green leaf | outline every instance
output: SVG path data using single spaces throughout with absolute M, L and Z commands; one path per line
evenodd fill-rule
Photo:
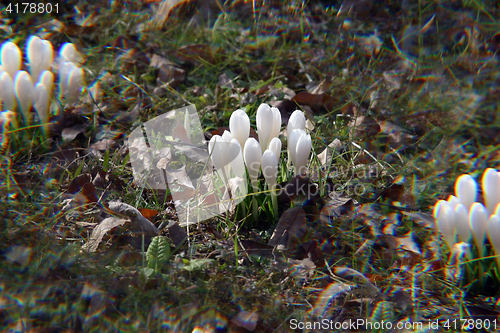
M 214 261 L 211 259 L 194 259 L 190 261 L 182 268 L 184 269 L 191 272 L 193 271 L 202 269 L 205 266 L 209 264 Z
M 159 272 L 163 264 L 169 260 L 170 254 L 170 247 L 165 237 L 161 236 L 157 236 L 152 239 L 151 245 L 150 244 L 146 253 L 146 257 L 147 263 L 148 268 L 154 269 L 155 272 Z
M 145 267 L 142 269 L 142 273 L 144 277 L 146 280 L 150 278 L 155 272 L 155 270 L 151 268 Z

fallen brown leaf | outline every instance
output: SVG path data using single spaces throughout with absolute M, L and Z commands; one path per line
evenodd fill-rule
M 300 242 L 300 239 L 304 236 L 307 225 L 307 221 L 306 217 L 305 212 L 301 207 L 293 207 L 285 212 L 281 217 L 268 243 L 268 244 L 272 246 L 276 246 L 280 245 L 288 249 L 292 248 L 294 243 Z
M 320 112 L 325 109 L 329 111 L 333 109 L 338 102 L 336 98 L 326 93 L 315 94 L 305 91 L 301 91 L 291 99 L 298 104 L 308 105 L 316 112 Z

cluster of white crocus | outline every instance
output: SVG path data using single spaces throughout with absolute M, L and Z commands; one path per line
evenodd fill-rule
M 222 136 L 215 135 L 210 139 L 209 150 L 212 160 L 222 179 L 227 183 L 232 168 L 234 176 L 243 177 L 245 173 L 245 165 L 248 173 L 251 185 L 255 192 L 258 188 L 258 179 L 261 169 L 270 190 L 275 190 L 277 183 L 278 167 L 281 155 L 282 143 L 278 137 L 281 129 L 281 114 L 279 109 L 262 103 L 257 109 L 256 122 L 259 141 L 250 137 L 250 121 L 246 112 L 240 109 L 233 112 L 230 118 L 229 125 L 230 131 L 225 131 Z M 287 129 L 288 133 L 288 148 L 290 159 L 294 166 L 296 174 L 304 173 L 311 150 L 311 137 L 305 133 L 305 117 L 302 111 L 297 110 L 291 115 Z
M 438 230 L 443 236 L 445 243 L 452 249 L 457 242 L 462 242 L 469 243 L 472 237 L 481 258 L 485 255 L 485 249 L 484 242 L 487 234 L 496 255 L 500 256 L 500 173 L 493 169 L 488 167 L 483 174 L 481 184 L 485 206 L 477 201 L 477 183 L 470 175 L 464 174 L 457 178 L 455 185 L 455 196 L 451 194 L 447 200 L 439 200 L 434 207 L 434 216 L 436 220 L 436 226 Z M 497 258 L 498 265 L 500 268 L 500 257 Z
M 305 129 L 306 120 L 303 112 L 296 110 L 290 117 L 287 128 L 288 142 L 288 151 L 290 160 L 291 160 L 295 170 L 295 174 L 303 174 L 307 163 L 307 161 L 312 147 L 311 136 L 306 134 Z
M 54 63 L 54 51 L 51 42 L 32 35 L 26 43 L 26 53 L 29 72 L 21 70 L 22 66 L 22 52 L 15 43 L 7 41 L 2 44 L 0 55 L 1 60 L 0 73 L 0 98 L 4 112 L 11 111 L 18 111 L 22 113 L 26 125 L 31 123 L 31 109 L 33 105 L 42 124 L 47 124 L 49 120 L 49 113 L 54 83 L 54 75 L 51 71 Z M 73 44 L 65 43 L 59 50 L 59 73 L 60 99 L 69 104 L 74 103 L 79 97 L 83 84 L 84 70 L 79 67 L 80 55 Z

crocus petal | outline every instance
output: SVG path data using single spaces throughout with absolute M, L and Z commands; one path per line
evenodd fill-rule
M 54 82 L 54 74 L 51 72 L 47 70 L 43 70 L 39 77 L 39 81 L 38 82 L 44 85 L 48 93 L 49 97 L 53 96 L 52 95 L 53 88 Z
M 35 88 L 34 95 L 34 105 L 39 117 L 41 122 L 44 124 L 48 123 L 49 117 L 49 105 L 50 99 L 46 88 L 42 83 L 38 83 Z
M 232 159 L 231 161 L 231 165 L 233 170 L 235 174 L 235 176 L 239 177 L 244 178 L 245 174 L 245 166 L 243 158 L 243 154 L 239 142 L 234 138 L 229 142 L 231 143 L 230 147 L 230 151 L 231 150 L 237 151 L 236 158 Z M 231 155 L 235 154 L 231 151 Z
M 287 126 L 287 136 L 289 137 L 293 130 L 296 129 L 300 129 L 305 130 L 305 126 L 306 120 L 303 112 L 299 110 L 295 110 L 291 115 Z
M 31 76 L 33 80 L 33 82 L 37 82 L 39 75 L 42 70 L 42 59 L 44 52 L 44 48 L 45 48 L 43 40 L 36 36 L 31 36 L 28 41 L 26 45 L 26 53 L 28 58 L 29 70 Z
M 486 206 L 490 214 L 494 214 L 493 213 L 496 207 L 500 201 L 500 175 L 495 169 L 489 168 L 483 173 L 482 182 L 482 186 L 483 194 Z
M 222 137 L 218 135 L 213 135 L 209 142 L 208 149 L 213 163 L 216 169 L 222 169 L 227 164 L 226 161 L 225 142 Z
M 270 140 L 271 142 L 272 138 L 278 137 L 281 129 L 281 113 L 278 108 L 274 107 L 271 107 L 271 110 L 273 114 L 272 126 L 271 137 L 270 135 Z
M 469 210 L 471 206 L 476 200 L 477 192 L 477 185 L 475 180 L 469 174 L 464 174 L 457 178 L 455 185 L 455 193 L 458 198 L 463 205 Z
M 296 174 L 300 174 L 304 173 L 311 150 L 312 144 L 310 135 L 301 135 L 297 143 L 296 148 L 295 156 L 296 162 L 295 168 Z
M 26 52 L 27 54 L 30 72 L 33 82 L 36 83 L 39 79 L 39 77 L 42 71 L 49 70 L 52 65 L 53 59 L 53 48 L 51 43 L 36 36 L 31 36 L 28 41 L 26 45 Z
M 225 130 L 222 135 L 222 139 L 223 138 L 225 142 L 229 142 L 234 138 L 232 134 L 229 131 Z
M 59 99 L 61 100 L 65 98 L 69 89 L 70 74 L 76 67 L 77 66 L 73 63 L 69 62 L 62 62 L 59 67 Z
M 440 200 L 438 201 L 437 201 L 433 208 L 433 216 L 436 221 L 437 221 L 438 215 L 439 215 L 439 211 L 441 207 L 443 202 L 447 202 L 444 200 Z
M 248 116 L 244 110 L 238 109 L 232 113 L 229 122 L 229 126 L 232 136 L 237 139 L 241 147 L 243 148 L 247 139 L 249 138 L 250 128 L 250 121 Z
M 4 69 L 11 77 L 11 78 L 15 78 L 17 71 L 19 71 L 21 67 L 22 59 L 22 55 L 21 51 L 17 45 L 11 42 L 3 42 L 1 50 L 1 62 Z
M 447 200 L 451 207 L 454 209 L 457 205 L 461 203 L 459 199 L 456 196 L 450 195 Z
M 499 268 L 500 266 L 500 216 L 496 215 L 491 215 L 488 221 L 487 233 L 489 239 L 494 249 L 495 255 L 497 256 L 496 258 L 498 265 Z
M 276 137 L 275 137 L 273 138 L 272 138 L 270 143 L 269 144 L 269 149 L 272 150 L 275 155 L 277 159 L 277 163 L 279 164 L 279 160 L 281 155 L 282 143 L 280 139 Z
M 231 159 L 230 164 L 235 176 L 241 178 L 241 181 L 236 189 L 233 194 L 240 197 L 241 201 L 248 194 L 247 187 L 246 172 L 242 149 L 238 141 L 234 137 L 230 142 L 229 147 L 231 158 L 237 151 L 236 158 Z
M 25 71 L 19 71 L 16 76 L 14 84 L 16 97 L 21 110 L 24 114 L 29 124 L 30 119 L 29 112 L 31 108 L 34 95 L 34 89 L 32 81 L 30 75 Z
M 456 220 L 455 223 L 455 228 L 458 234 L 463 242 L 468 242 L 471 236 L 471 232 L 469 224 L 469 213 L 468 211 L 463 204 L 459 204 L 455 206 L 454 210 L 455 214 L 454 215 Z
M 297 165 L 296 156 L 296 149 L 297 143 L 300 137 L 304 135 L 306 135 L 305 131 L 301 129 L 295 129 L 289 134 L 288 141 L 288 149 L 292 163 L 295 167 Z
M 248 138 L 245 144 L 243 151 L 243 155 L 250 179 L 253 187 L 256 188 L 256 182 L 259 174 L 260 166 L 262 158 L 262 152 L 261 147 L 259 143 L 256 139 L 252 138 Z
M 273 127 L 273 112 L 270 106 L 264 103 L 259 106 L 257 110 L 256 117 L 257 133 L 258 131 L 259 142 L 263 152 L 267 147 L 271 138 Z
M 42 70 L 50 70 L 52 66 L 54 58 L 54 51 L 53 46 L 50 41 L 46 40 L 43 41 L 44 45 L 44 52 L 42 64 Z
M 14 90 L 14 83 L 12 77 L 6 72 L 2 72 L 0 75 L 0 98 L 3 102 L 3 108 L 7 110 L 15 110 L 17 104 L 16 102 L 16 98 Z
M 68 90 L 66 94 L 65 93 L 66 101 L 68 104 L 72 104 L 76 102 L 81 94 L 82 90 L 84 73 L 82 68 L 75 67 L 70 73 L 69 76 L 69 81 Z
M 78 51 L 77 50 L 74 44 L 70 43 L 64 43 L 61 47 L 59 51 L 59 55 L 62 61 L 73 62 L 71 63 L 79 64 L 83 61 L 82 57 Z
M 275 187 L 278 169 L 277 159 L 276 156 L 272 150 L 267 149 L 262 156 L 262 171 L 265 179 L 271 189 Z
M 469 222 L 470 228 L 474 237 L 474 240 L 478 249 L 479 255 L 482 256 L 484 252 L 484 239 L 487 228 L 488 218 L 489 214 L 485 207 L 480 203 L 476 202 L 472 204 L 469 215 Z
M 443 201 L 440 205 L 437 222 L 437 226 L 439 231 L 443 236 L 444 241 L 449 247 L 451 249 L 455 243 L 454 215 L 454 211 L 446 201 Z

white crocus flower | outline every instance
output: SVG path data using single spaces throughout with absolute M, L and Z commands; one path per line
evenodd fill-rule
M 454 211 L 449 204 L 449 203 L 443 200 L 440 200 L 438 207 L 436 211 L 437 217 L 436 226 L 438 230 L 443 236 L 445 242 L 451 250 L 455 242 L 455 236 L 454 215 Z
M 14 89 L 14 84 L 13 79 L 8 72 L 2 72 L 0 75 L 0 98 L 3 102 L 3 109 L 10 110 L 15 110 L 17 104 L 16 101 L 16 97 Z
M 77 50 L 74 44 L 70 43 L 64 43 L 61 47 L 59 51 L 59 56 L 62 62 L 69 62 L 77 64 L 81 64 L 83 60 L 83 58 L 79 52 Z
M 291 114 L 287 127 L 287 136 L 289 137 L 293 130 L 296 129 L 300 129 L 305 130 L 306 119 L 304 114 L 301 110 L 296 110 Z
M 243 155 L 252 186 L 256 191 L 257 187 L 257 179 L 259 175 L 260 168 L 262 157 L 262 152 L 261 147 L 259 143 L 255 138 L 248 138 L 245 144 L 243 151 Z
M 54 84 L 54 75 L 51 71 L 45 70 L 43 71 L 42 71 L 39 77 L 39 81 L 38 82 L 44 85 L 48 93 L 49 97 L 52 97 L 53 88 Z
M 488 221 L 487 232 L 489 240 L 493 247 L 496 256 L 497 266 L 498 267 L 500 267 L 500 216 L 496 215 L 491 215 Z
M 48 92 L 46 88 L 42 83 L 38 83 L 35 87 L 34 94 L 34 105 L 37 112 L 40 120 L 43 125 L 44 123 L 44 129 L 46 134 L 48 134 L 49 111 L 50 103 L 50 97 Z
M 4 42 L 1 49 L 0 54 L 1 60 L 1 64 L 4 70 L 14 79 L 17 72 L 21 69 L 22 57 L 22 53 L 18 46 L 11 42 Z
M 14 83 L 14 88 L 18 103 L 20 109 L 23 114 L 25 118 L 26 123 L 29 124 L 31 120 L 30 111 L 32 104 L 34 96 L 34 89 L 32 81 L 30 75 L 25 71 L 19 71 L 16 76 Z
M 226 170 L 225 170 L 230 161 L 228 156 L 227 149 L 227 145 L 223 138 L 218 135 L 213 135 L 209 142 L 208 148 L 210 156 L 215 167 L 223 180 L 225 185 L 227 185 L 228 181 Z
M 262 171 L 268 185 L 270 189 L 275 189 L 276 183 L 278 168 L 277 160 L 276 156 L 272 150 L 267 149 L 262 156 Z
M 280 139 L 276 137 L 272 138 L 270 143 L 269 144 L 269 149 L 275 154 L 277 161 L 278 165 L 279 163 L 280 157 L 281 155 L 282 143 Z
M 82 68 L 77 67 L 74 63 L 70 62 L 66 62 L 61 65 L 60 70 L 60 99 L 64 99 L 66 103 L 71 105 L 77 101 L 82 92 L 84 73 Z
M 34 83 L 36 83 L 39 79 L 40 74 L 44 71 L 50 70 L 52 65 L 54 56 L 54 52 L 53 47 L 50 41 L 44 40 L 36 36 L 32 36 L 28 41 L 26 47 L 26 51 L 28 58 L 28 62 L 31 76 Z
M 489 215 L 487 209 L 480 203 L 476 202 L 471 205 L 469 216 L 469 223 L 475 243 L 478 249 L 479 256 L 483 257 L 484 251 L 484 240 L 486 233 Z
M 305 169 L 312 148 L 312 144 L 310 135 L 307 135 L 304 130 L 300 129 L 294 129 L 289 137 L 288 149 L 292 163 L 294 167 L 296 175 L 305 173 Z
M 256 122 L 259 139 L 260 144 L 263 152 L 267 149 L 272 138 L 278 136 L 280 131 L 281 125 L 281 115 L 279 109 L 275 108 L 263 103 L 258 107 L 256 115 Z
M 462 174 L 457 180 L 455 184 L 455 193 L 458 198 L 463 205 L 468 209 L 470 209 L 472 205 L 476 200 L 477 194 L 477 185 L 475 180 L 471 176 L 467 174 Z
M 238 109 L 232 113 L 229 122 L 229 126 L 232 136 L 237 139 L 240 144 L 241 148 L 243 149 L 246 141 L 249 137 L 250 129 L 250 121 L 248 116 L 244 110 Z
M 483 174 L 482 181 L 481 181 L 483 193 L 485 204 L 490 214 L 494 214 L 493 213 L 496 207 L 500 202 L 500 173 L 493 169 L 488 167 Z

